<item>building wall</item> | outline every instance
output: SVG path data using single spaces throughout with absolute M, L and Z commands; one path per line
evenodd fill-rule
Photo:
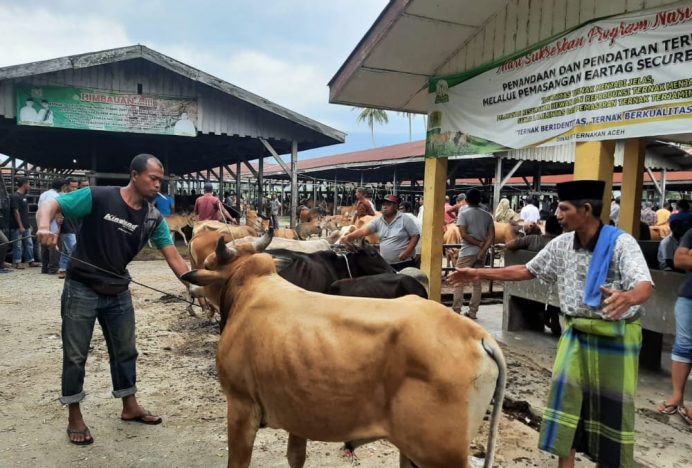
M 208 134 L 225 135 L 236 135 L 244 137 L 263 137 L 276 140 L 309 140 L 315 137 L 309 131 L 287 120 L 206 85 L 199 83 L 145 60 L 135 59 L 75 70 L 71 69 L 33 76 L 26 79 L 15 79 L 0 81 L 0 116 L 14 119 L 16 115 L 16 100 L 14 84 L 19 82 L 36 85 L 71 86 L 136 93 L 138 84 L 142 84 L 142 94 L 175 97 L 198 98 L 198 131 Z
M 444 75 L 463 72 L 512 54 L 538 42 L 592 19 L 646 9 L 679 2 L 676 0 L 509 0 L 505 6 L 489 19 L 479 32 L 463 45 L 457 53 L 435 74 Z

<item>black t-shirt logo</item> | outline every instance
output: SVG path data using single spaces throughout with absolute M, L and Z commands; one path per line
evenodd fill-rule
M 103 219 L 114 223 L 119 225 L 119 230 L 131 235 L 138 227 L 139 225 L 131 223 L 123 219 L 117 217 L 109 213 L 106 213 Z

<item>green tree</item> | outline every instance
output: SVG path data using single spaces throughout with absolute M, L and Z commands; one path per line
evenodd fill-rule
M 375 122 L 382 125 L 388 123 L 388 116 L 386 111 L 380 109 L 366 108 L 355 108 L 354 106 L 353 110 L 361 110 L 361 111 L 357 118 L 357 122 L 366 122 L 371 130 L 371 134 L 373 143 L 373 147 L 376 147 L 376 144 L 374 132 L 374 128 Z
M 412 121 L 415 116 L 415 114 L 407 112 L 397 112 L 398 115 L 405 117 L 408 119 L 409 137 L 409 142 L 413 141 L 412 140 Z

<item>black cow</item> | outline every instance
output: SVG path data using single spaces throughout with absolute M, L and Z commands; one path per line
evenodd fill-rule
M 336 280 L 386 273 L 394 273 L 393 268 L 386 262 L 375 248 L 369 245 L 355 246 L 349 251 L 342 255 L 336 253 L 332 251 L 323 251 L 312 253 L 303 253 L 280 249 L 269 251 L 276 263 L 279 275 L 288 281 L 306 290 L 323 293 L 329 293 L 330 287 Z
M 334 295 L 379 298 L 396 298 L 411 294 L 417 295 L 425 299 L 429 298 L 427 292 L 423 285 L 417 280 L 412 277 L 396 273 L 383 273 L 380 274 L 355 278 L 338 280 L 331 284 L 328 293 Z

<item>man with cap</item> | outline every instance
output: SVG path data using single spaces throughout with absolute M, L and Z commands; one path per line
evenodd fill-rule
M 224 216 L 226 221 L 230 222 L 234 219 L 229 212 L 224 207 L 218 198 L 213 195 L 213 185 L 207 182 L 204 186 L 204 195 L 196 199 L 195 204 L 194 211 L 197 216 L 199 221 L 210 220 L 221 221 L 219 214 Z
M 399 271 L 405 268 L 416 266 L 415 255 L 415 248 L 420 236 L 420 232 L 415 222 L 411 218 L 398 211 L 400 201 L 397 195 L 388 195 L 383 199 L 382 210 L 382 216 L 372 221 L 368 224 L 342 238 L 343 242 L 348 243 L 360 238 L 373 234 L 379 235 L 380 241 L 380 254 L 395 270 Z
M 602 224 L 600 220 L 605 183 L 594 179 L 557 184 L 560 201 L 556 215 L 565 232 L 553 240 L 527 264 L 495 269 L 458 269 L 448 277 L 452 284 L 470 280 L 521 281 L 538 278 L 547 283 L 557 283 L 563 327 L 553 371 L 552 384 L 544 413 L 538 447 L 559 457 L 559 467 L 573 467 L 576 451 L 585 452 L 601 466 L 616 467 L 634 467 L 634 400 L 637 384 L 638 360 L 642 339 L 641 325 L 639 319 L 640 307 L 652 294 L 653 284 L 646 262 L 637 241 L 630 235 L 612 226 Z

